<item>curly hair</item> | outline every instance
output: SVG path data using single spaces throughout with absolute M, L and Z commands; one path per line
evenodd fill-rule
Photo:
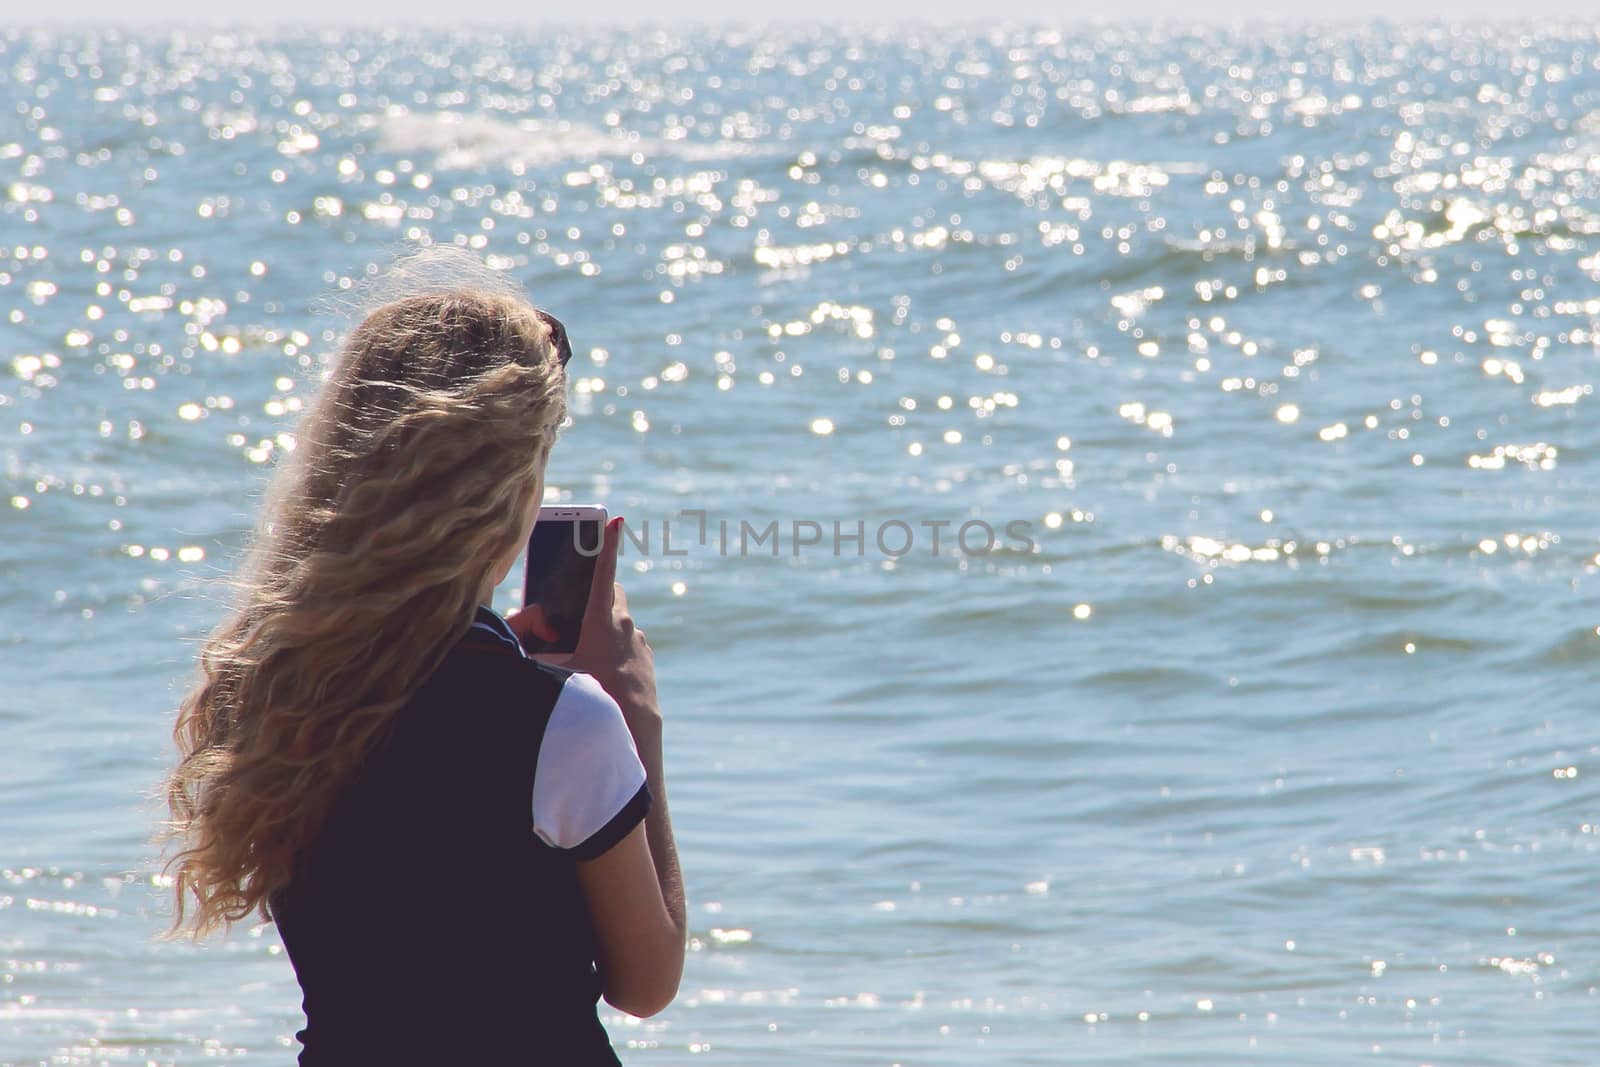
M 493 566 L 513 554 L 557 429 L 565 416 L 564 377 L 547 319 L 513 293 L 460 288 L 397 299 L 373 311 L 353 330 L 321 393 L 299 426 L 296 452 L 274 476 L 233 609 L 199 651 L 199 677 L 182 702 L 173 732 L 181 759 L 168 779 L 169 835 L 178 845 L 167 866 L 176 897 L 173 932 L 188 928 L 197 936 L 266 911 L 266 898 L 292 878 L 297 857 L 320 830 L 333 800 L 396 713 L 466 631 Z

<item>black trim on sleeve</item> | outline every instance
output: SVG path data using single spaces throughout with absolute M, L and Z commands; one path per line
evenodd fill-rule
M 593 860 L 604 854 L 624 838 L 644 819 L 652 804 L 652 797 L 645 782 L 634 795 L 605 825 L 583 842 L 566 851 L 578 860 Z

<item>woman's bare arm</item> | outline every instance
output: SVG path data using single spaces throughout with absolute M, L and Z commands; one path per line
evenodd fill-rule
M 662 1011 L 676 995 L 685 961 L 686 907 L 661 768 L 659 731 L 653 745 L 634 728 L 652 797 L 652 806 L 643 824 L 597 859 L 576 865 L 600 948 L 600 970 L 605 998 L 611 1005 L 641 1018 Z

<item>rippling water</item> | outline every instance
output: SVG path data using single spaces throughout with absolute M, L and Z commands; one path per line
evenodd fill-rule
M 608 1020 L 628 1063 L 1176 1063 L 1600 1063 L 1597 846 L 1600 842 L 1595 398 L 1600 332 L 1600 26 L 1572 24 L 1250 31 L 828 29 L 473 36 L 413 33 L 6 33 L 0 40 L 0 457 L 0 1062 L 288 1062 L 299 992 L 271 926 L 201 948 L 155 942 L 165 904 L 148 843 L 172 708 L 272 465 L 343 324 L 325 310 L 400 248 L 429 241 L 476 249 L 566 319 L 575 343 L 574 420 L 550 473 L 562 500 L 598 500 L 679 545 L 633 553 L 629 592 L 657 648 L 694 941 L 682 997 L 657 1020 Z M 780 553 L 697 544 L 688 508 L 730 525 L 780 523 Z M 444 906 L 477 907 L 474 856 L 418 855 Z M 986 547 L 974 521 L 1027 532 Z

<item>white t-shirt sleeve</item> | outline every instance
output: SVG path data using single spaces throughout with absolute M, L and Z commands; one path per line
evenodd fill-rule
M 591 676 L 576 672 L 567 679 L 547 722 L 536 766 L 532 802 L 535 833 L 549 846 L 573 853 L 579 859 L 595 859 L 621 840 L 643 819 L 650 803 L 645 771 L 618 705 Z

